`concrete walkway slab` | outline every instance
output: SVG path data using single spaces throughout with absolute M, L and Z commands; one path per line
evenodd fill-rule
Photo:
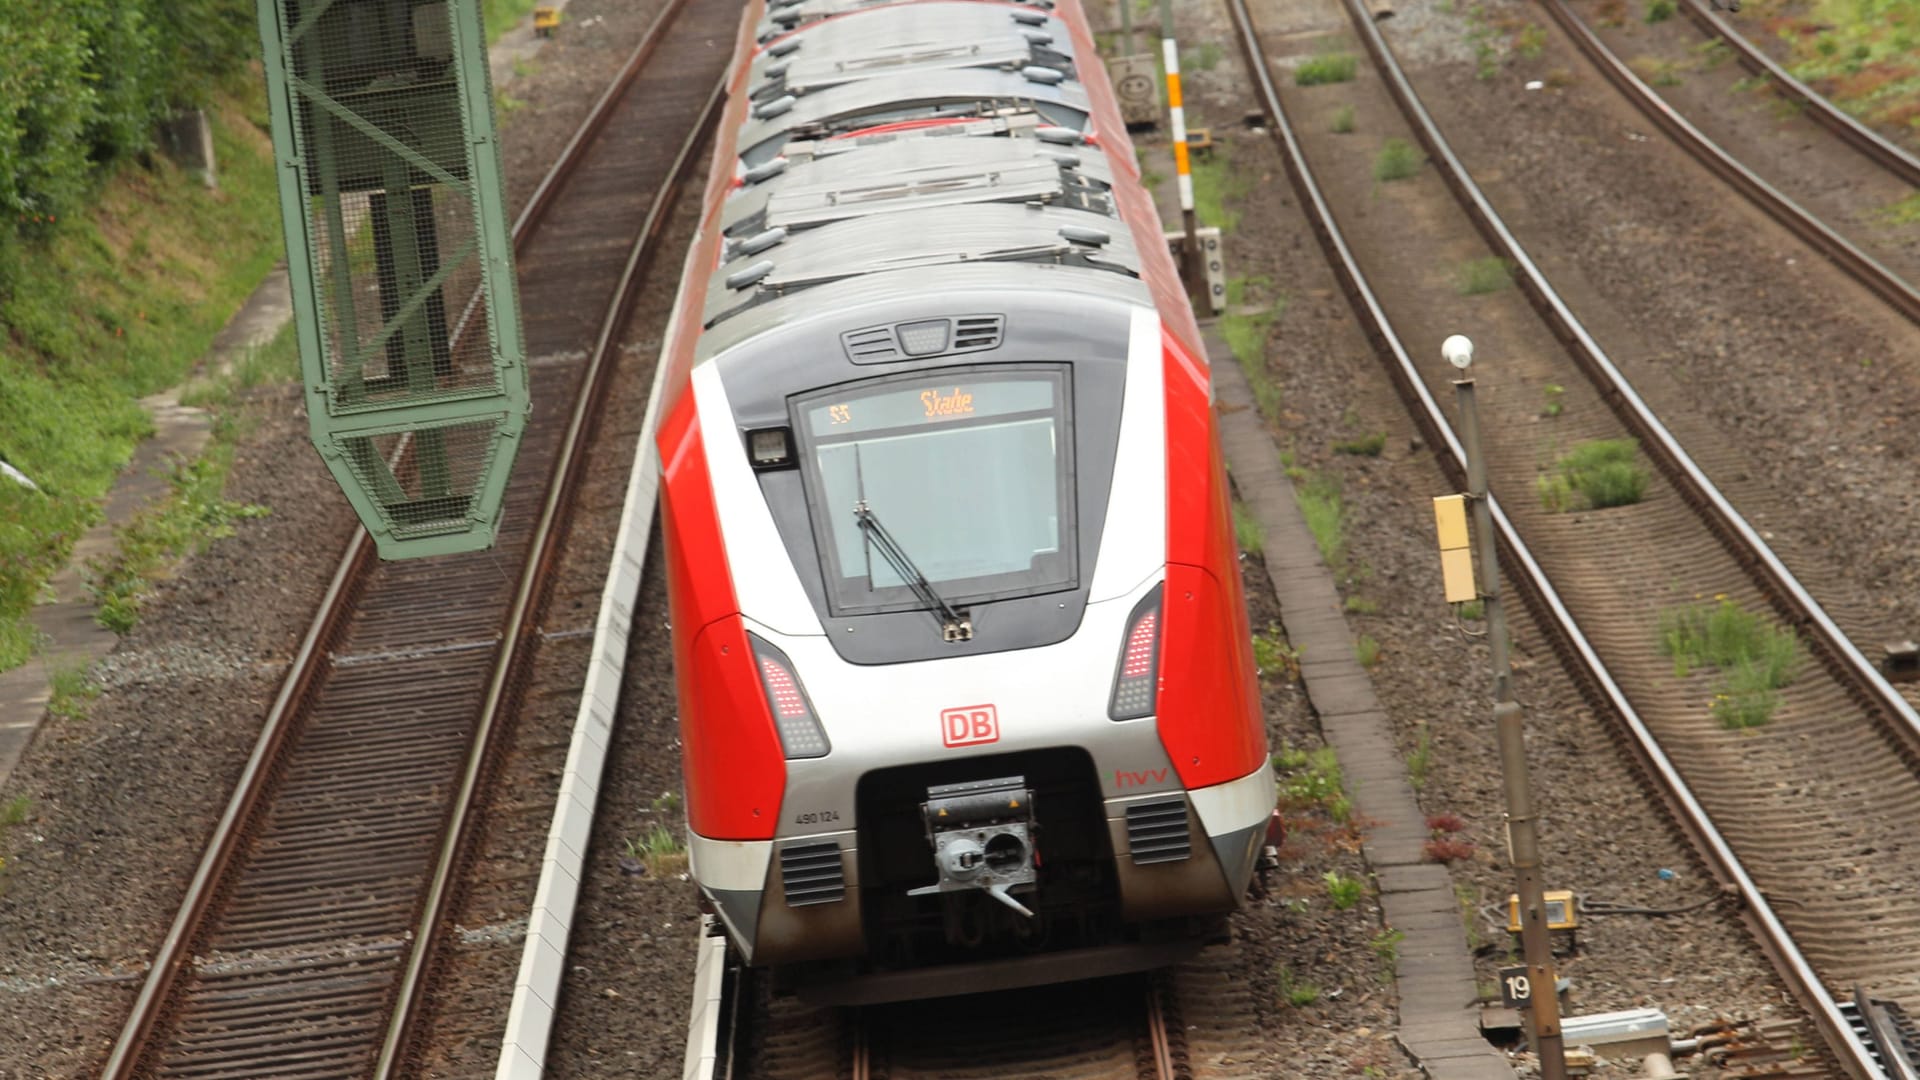
M 1268 568 L 1289 644 L 1302 653 L 1302 683 L 1341 765 L 1357 815 L 1369 824 L 1362 851 L 1376 876 L 1388 925 L 1406 934 L 1398 946 L 1399 1042 L 1433 1080 L 1513 1080 L 1514 1070 L 1479 1034 L 1475 977 L 1450 876 L 1444 867 L 1424 862 L 1423 846 L 1429 835 L 1395 746 L 1391 726 L 1355 653 L 1331 573 L 1325 567 L 1243 375 L 1214 329 L 1206 330 L 1224 450 L 1238 494 L 1264 533 Z

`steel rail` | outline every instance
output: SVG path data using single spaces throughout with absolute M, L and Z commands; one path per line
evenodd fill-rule
M 1153 1054 L 1155 1080 L 1177 1080 L 1178 1075 L 1161 987 L 1149 979 L 1146 991 L 1146 1017 Z
M 1642 112 L 1693 157 L 1733 186 L 1763 211 L 1797 235 L 1910 320 L 1920 324 L 1920 291 L 1732 157 L 1682 116 L 1611 51 L 1563 0 L 1542 0 L 1547 11 L 1610 82 L 1620 89 Z
M 376 561 L 370 535 L 362 526 L 353 533 L 264 723 L 260 734 L 184 896 L 181 907 L 150 964 L 147 977 L 102 1072 L 104 1080 L 124 1080 L 134 1074 L 206 916 L 262 805 L 283 749 L 296 728 L 329 646 L 352 610 L 352 601 Z M 578 165 L 618 99 L 632 83 L 687 0 L 671 0 L 545 176 L 512 228 L 512 241 L 517 252 L 538 229 L 555 194 Z
M 1837 673 L 1863 696 L 1864 702 L 1890 717 L 1904 743 L 1920 756 L 1920 715 L 1866 658 L 1704 472 L 1582 324 L 1504 222 L 1445 139 L 1371 19 L 1354 0 L 1342 0 L 1365 44 L 1386 76 L 1386 84 L 1424 146 L 1440 164 L 1443 178 L 1466 206 L 1480 232 L 1499 253 L 1513 262 L 1519 274 L 1519 285 L 1626 424 L 1636 432 L 1679 490 L 1703 510 L 1734 556 L 1754 569 L 1774 592 L 1786 601 L 1788 617 L 1813 635 Z M 1561 5 L 1563 0 L 1544 0 L 1550 6 Z
M 1732 48 L 1748 69 L 1771 79 L 1806 107 L 1813 119 L 1827 127 L 1838 136 L 1909 184 L 1920 188 L 1920 159 L 1888 140 L 1859 121 L 1793 75 L 1743 35 L 1703 0 L 1682 0 L 1686 12 L 1705 33 L 1720 39 Z
M 484 703 L 447 832 L 400 987 L 394 1015 L 375 1070 L 376 1080 L 388 1080 L 400 1068 L 427 981 L 428 967 L 434 962 L 450 911 L 458 867 L 478 815 L 476 809 L 495 732 L 505 712 L 517 702 L 515 682 L 523 676 L 531 657 L 522 655 L 539 614 L 542 596 L 570 525 L 575 491 L 585 470 L 585 446 L 593 437 L 604 409 L 605 386 L 619 338 L 629 320 L 646 270 L 651 266 L 664 225 L 685 180 L 688 163 L 710 131 L 725 88 L 724 78 L 713 90 L 669 171 L 669 182 L 656 189 L 645 220 L 632 246 L 589 357 L 535 533 L 536 539 L 521 580 Z M 662 17 L 676 15 L 684 0 L 676 0 Z
M 1786 981 L 1804 1003 L 1835 1056 L 1856 1080 L 1877 1077 L 1870 1050 L 1862 1043 L 1768 901 L 1603 662 L 1497 499 L 1488 497 L 1508 572 L 1582 671 L 1584 687 L 1599 707 L 1617 716 L 1630 738 L 1629 743 L 1705 861 L 1739 896 L 1758 937 Z M 1338 226 L 1282 104 L 1244 0 L 1227 0 L 1249 71 L 1255 79 L 1294 188 L 1309 212 L 1309 220 L 1366 333 L 1381 353 L 1412 415 L 1436 445 L 1447 447 L 1439 462 L 1457 483 L 1465 480 L 1465 450 L 1397 335 Z M 1366 11 L 1350 0 L 1346 7 L 1398 96 L 1412 93 Z M 1524 280 L 1544 290 L 1545 280 L 1500 226 L 1509 243 L 1495 247 L 1517 253 Z M 1582 341 L 1592 343 L 1554 295 L 1552 299 Z M 1621 379 L 1618 398 L 1646 408 Z M 1472 187 L 1450 152 L 1438 154 Z M 1437 136 L 1429 120 L 1415 129 Z

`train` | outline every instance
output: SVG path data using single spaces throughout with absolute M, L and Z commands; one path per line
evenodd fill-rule
M 664 346 L 656 448 L 691 874 L 739 961 L 813 1001 L 855 1003 L 972 992 L 1161 967 L 1218 938 L 1271 847 L 1276 795 L 1205 351 L 1079 0 L 753 0 L 741 21 L 699 223 Z

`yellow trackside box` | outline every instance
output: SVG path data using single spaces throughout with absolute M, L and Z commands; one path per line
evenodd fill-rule
M 534 9 L 534 29 L 537 35 L 543 37 L 550 37 L 559 24 L 560 16 L 557 8 L 546 6 L 539 6 Z
M 1442 562 L 1445 598 L 1448 603 L 1463 603 L 1477 599 L 1464 496 L 1453 495 L 1433 498 L 1438 540 Z

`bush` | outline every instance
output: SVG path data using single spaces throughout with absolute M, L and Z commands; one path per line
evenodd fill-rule
M 156 124 L 178 108 L 206 104 L 220 79 L 241 67 L 257 48 L 253 4 L 230 0 L 18 0 L 0 18 L 0 152 L 0 298 L 5 296 L 20 274 L 22 242 L 44 235 L 47 227 L 81 207 L 100 168 L 149 149 Z

